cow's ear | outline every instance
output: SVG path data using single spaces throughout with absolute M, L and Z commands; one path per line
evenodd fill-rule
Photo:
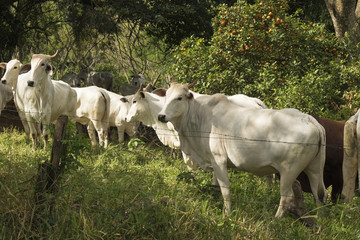
M 187 95 L 187 97 L 190 101 L 191 100 L 193 99 L 193 95 L 190 91 Z
M 154 90 L 150 93 L 153 93 L 157 95 L 162 97 L 166 96 L 166 89 L 162 88 L 158 88 Z
M 0 65 L 0 67 L 6 69 L 6 67 L 7 63 L 3 62 L 1 62 Z
M 20 70 L 19 74 L 21 74 L 29 72 L 31 68 L 31 64 L 29 63 L 24 65 L 23 65 Z
M 143 91 L 140 91 L 140 96 L 143 98 L 145 98 L 145 95 Z
M 119 99 L 121 100 L 119 101 L 125 102 L 123 103 L 129 102 L 127 98 L 123 97 Z
M 46 67 L 46 73 L 47 73 L 51 76 L 53 72 L 52 70 L 54 69 L 52 67 L 49 63 Z

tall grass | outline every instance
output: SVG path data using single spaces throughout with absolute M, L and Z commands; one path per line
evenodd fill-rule
M 32 149 L 24 134 L 15 130 L 9 130 L 0 134 L 0 239 L 195 239 L 360 239 L 360 202 L 357 198 L 350 204 L 327 205 L 320 212 L 316 219 L 316 226 L 309 228 L 301 221 L 290 215 L 281 219 L 274 218 L 280 198 L 278 182 L 268 186 L 263 179 L 239 172 L 229 171 L 231 184 L 232 212 L 228 218 L 223 215 L 223 204 L 221 194 L 218 189 L 211 187 L 211 175 L 200 170 L 193 173 L 187 171 L 179 153 L 167 148 L 143 145 L 111 144 L 107 150 L 92 150 L 88 141 L 81 141 L 77 138 L 73 142 L 67 141 L 77 148 L 69 152 L 77 163 L 68 167 L 62 178 L 59 192 L 50 199 L 55 199 L 55 206 L 50 209 L 51 202 L 45 202 L 42 206 L 36 206 L 33 199 L 35 179 L 38 164 L 50 158 L 50 151 Z M 311 194 L 305 194 L 306 206 L 312 211 L 315 207 Z M 42 212 L 34 211 L 41 207 Z M 35 212 L 41 216 L 34 216 Z

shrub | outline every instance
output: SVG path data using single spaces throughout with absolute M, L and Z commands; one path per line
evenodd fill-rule
M 324 25 L 304 22 L 295 15 L 289 15 L 287 1 L 268 1 L 252 4 L 241 2 L 230 7 L 222 4 L 218 9 L 218 13 L 212 22 L 214 33 L 210 42 L 197 38 L 191 38 L 184 40 L 174 53 L 174 61 L 171 67 L 172 73 L 179 82 L 191 82 L 197 79 L 201 81 L 196 90 L 209 94 L 218 92 L 230 95 L 241 93 L 260 98 L 270 107 L 276 108 L 293 107 L 306 112 L 322 115 L 326 112 L 335 113 L 347 103 L 343 93 L 351 90 L 359 81 L 359 71 L 354 68 L 354 63 L 350 59 L 344 44 L 337 39 L 334 34 L 325 29 Z

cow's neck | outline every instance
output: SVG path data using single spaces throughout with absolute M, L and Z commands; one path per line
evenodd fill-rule
M 194 114 L 196 114 L 196 112 L 193 114 L 191 114 L 192 109 L 196 108 L 196 107 L 198 104 L 195 99 L 191 99 L 193 100 L 190 100 L 188 106 L 187 111 L 177 118 L 172 120 L 171 122 L 174 126 L 175 130 L 179 132 L 179 135 L 181 132 L 183 136 L 184 133 L 183 130 L 188 128 L 187 127 L 185 127 L 193 122 Z
M 15 92 L 16 92 L 18 82 L 19 76 L 18 74 L 16 77 L 17 78 L 15 78 L 10 81 L 12 83 L 10 85 L 14 93 Z
M 156 95 L 157 94 L 146 93 L 145 97 L 147 98 L 148 108 L 149 111 L 148 112 L 149 116 L 147 117 L 146 118 L 148 122 L 149 125 L 147 126 L 156 127 L 161 127 L 163 124 L 158 121 L 158 114 L 160 111 L 162 107 L 164 102 L 164 98 Z M 147 125 L 147 123 L 143 123 L 146 125 Z

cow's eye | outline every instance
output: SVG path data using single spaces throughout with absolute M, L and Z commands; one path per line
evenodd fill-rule
M 17 69 L 17 66 L 15 66 L 14 69 Z
M 45 66 L 45 63 L 42 63 L 41 66 Z
M 134 105 L 136 102 L 136 100 L 134 100 L 133 103 Z
M 178 97 L 177 100 L 181 101 L 182 99 L 182 97 Z

